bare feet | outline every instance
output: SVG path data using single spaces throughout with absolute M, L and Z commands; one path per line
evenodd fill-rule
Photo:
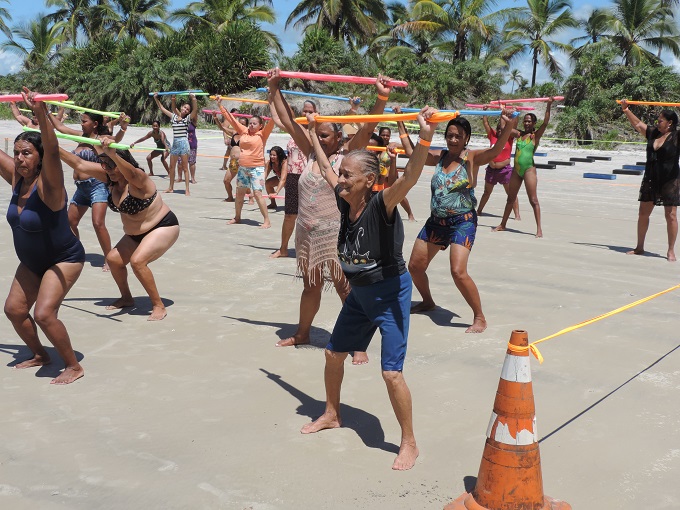
M 162 192 L 165 193 L 174 193 L 174 189 L 170 188 L 169 188 Z
M 164 306 L 153 306 L 152 312 L 151 315 L 146 319 L 149 321 L 159 321 L 164 319 L 167 315 L 167 314 L 166 310 Z
M 233 197 L 229 197 L 223 200 L 225 202 L 235 202 L 235 199 Z
M 411 222 L 415 222 L 416 220 L 415 218 L 412 214 L 408 216 L 408 221 Z
M 434 302 L 426 302 L 424 301 L 420 303 L 411 307 L 410 312 L 413 313 L 420 313 L 429 311 L 434 310 L 436 306 Z
M 24 361 L 18 364 L 13 366 L 12 368 L 17 370 L 47 365 L 51 363 L 49 356 L 45 354 L 46 355 L 36 355 L 32 358 Z
M 284 257 L 288 257 L 288 250 L 283 250 L 279 249 L 269 255 L 269 258 L 275 259 L 276 258 Z
M 352 359 L 352 364 L 355 365 L 360 365 L 367 364 L 369 361 L 368 357 L 366 352 L 362 351 L 355 351 L 353 356 Z
M 190 194 L 189 190 L 185 190 L 185 196 L 190 196 Z
M 538 230 L 535 237 L 538 238 L 542 238 L 543 236 L 542 230 Z
M 279 340 L 276 344 L 277 347 L 284 347 L 300 345 L 306 345 L 310 343 L 309 337 L 303 338 L 295 334 L 294 336 L 287 338 Z
M 254 205 L 255 203 L 253 198 L 250 198 L 248 201 L 248 205 Z
M 506 229 L 506 227 L 502 225 L 500 225 L 492 229 L 492 231 L 496 232 L 505 231 Z
M 395 470 L 409 470 L 414 466 L 419 453 L 419 451 L 415 443 L 410 443 L 402 442 L 399 452 L 393 464 L 392 469 Z
M 644 255 L 645 253 L 644 249 L 636 248 L 635 249 L 630 251 L 626 252 L 627 255 Z
M 487 323 L 484 317 L 475 317 L 472 325 L 466 329 L 465 333 L 481 333 L 487 329 Z
M 274 203 L 267 205 L 267 209 L 275 210 L 277 209 L 277 205 Z
M 110 269 L 106 261 L 102 268 L 102 272 L 110 272 Z
M 130 297 L 121 297 L 112 303 L 106 306 L 105 310 L 112 310 L 125 308 L 134 306 L 134 299 Z
M 516 221 L 521 221 L 521 217 L 520 215 L 516 215 L 513 219 Z
M 193 184 L 197 184 L 197 181 L 193 179 L 189 181 L 191 182 L 189 183 Z
M 72 383 L 77 380 L 84 376 L 84 371 L 80 365 L 75 366 L 77 367 L 67 367 L 62 371 L 60 375 L 55 378 L 51 381 L 51 384 L 58 385 L 64 385 Z
M 271 226 L 271 224 L 269 220 L 268 220 L 264 222 L 258 227 L 261 229 L 269 229 Z
M 668 262 L 674 262 L 676 261 L 676 257 L 674 251 L 668 251 L 667 254 L 667 258 Z
M 315 433 L 322 430 L 328 429 L 337 428 L 341 427 L 341 419 L 337 416 L 328 415 L 325 413 L 320 417 L 311 423 L 309 423 L 302 427 L 301 432 L 303 434 L 308 434 Z
M 234 224 L 237 224 L 241 222 L 240 218 L 234 218 L 227 222 L 228 225 Z
M 152 172 L 148 175 L 150 176 L 154 176 L 156 175 Z

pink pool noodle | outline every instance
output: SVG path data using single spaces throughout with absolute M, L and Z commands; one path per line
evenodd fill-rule
M 67 100 L 69 96 L 66 94 L 36 94 L 33 101 L 63 101 Z M 23 96 L 20 94 L 10 94 L 6 95 L 0 95 L 0 102 L 23 101 Z

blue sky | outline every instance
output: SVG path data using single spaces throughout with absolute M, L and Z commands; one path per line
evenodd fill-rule
M 277 12 L 277 24 L 265 28 L 279 35 L 286 54 L 293 54 L 301 37 L 299 32 L 291 27 L 287 30 L 283 27 L 290 13 L 300 0 L 274 0 L 274 5 Z M 51 12 L 54 8 L 47 9 L 41 0 L 10 0 L 1 4 L 7 7 L 13 17 L 10 26 L 33 19 L 40 12 Z M 593 0 L 589 2 L 581 0 L 572 0 L 573 14 L 580 18 L 585 17 L 593 8 L 608 5 L 609 0 Z M 12 54 L 0 51 L 0 74 L 5 74 L 17 71 L 20 67 L 20 59 Z M 519 69 L 526 78 L 531 78 L 531 63 L 529 58 L 524 59 L 516 61 L 513 66 Z M 499 9 L 509 7 L 526 5 L 526 0 L 499 0 L 497 4 Z M 172 10 L 186 5 L 188 1 L 171 0 Z M 545 71 L 539 67 L 538 79 L 539 83 L 548 79 Z M 575 32 L 564 33 L 563 39 L 567 41 L 573 37 Z M 567 65 L 568 60 L 565 55 L 559 59 Z M 4 35 L 0 34 L 0 42 L 5 40 Z M 677 62 L 673 59 L 673 64 L 677 66 Z M 42 4 L 44 8 L 35 7 Z

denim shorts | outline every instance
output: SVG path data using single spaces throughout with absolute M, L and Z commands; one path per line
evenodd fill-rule
M 245 188 L 252 189 L 253 191 L 263 191 L 265 182 L 264 179 L 264 167 L 239 167 L 237 178 L 237 188 Z
M 85 180 L 78 180 L 74 181 L 77 188 L 71 199 L 70 203 L 78 206 L 91 207 L 96 203 L 107 203 L 109 194 L 109 189 L 105 183 L 94 178 L 90 178 Z
M 190 150 L 189 143 L 187 138 L 178 138 L 173 140 L 172 148 L 171 149 L 170 154 L 176 156 L 188 155 Z
M 339 314 L 330 340 L 326 348 L 334 352 L 366 351 L 378 327 L 382 335 L 381 350 L 381 366 L 383 371 L 402 371 L 406 353 L 410 319 L 410 311 L 412 291 L 412 280 L 409 272 L 365 286 L 353 286 Z

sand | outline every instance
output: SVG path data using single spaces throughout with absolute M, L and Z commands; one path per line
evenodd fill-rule
M 525 328 L 533 340 L 677 284 L 680 266 L 665 261 L 666 233 L 663 212 L 655 209 L 648 234 L 648 257 L 627 256 L 624 252 L 634 246 L 639 177 L 619 176 L 614 182 L 582 179 L 583 171 L 606 171 L 645 159 L 641 148 L 611 153 L 613 161 L 538 171 L 545 239 L 534 239 L 535 225 L 524 191 L 520 195 L 522 222 L 510 220 L 508 232 L 492 233 L 506 198 L 497 187 L 481 219 L 469 269 L 480 290 L 489 328 L 481 335 L 464 334 L 472 314 L 451 280 L 446 251 L 435 258 L 428 273 L 438 310 L 412 317 L 405 376 L 413 395 L 415 429 L 421 453 L 414 470 L 396 473 L 390 469 L 399 441 L 399 432 L 379 370 L 379 337 L 369 347 L 370 364 L 356 367 L 347 362 L 342 396 L 344 428 L 305 437 L 298 430 L 324 410 L 323 350 L 341 305 L 334 292 L 325 293 L 314 325 L 312 346 L 276 349 L 275 342 L 295 331 L 302 282 L 295 280 L 295 258 L 270 260 L 267 255 L 279 246 L 283 210 L 271 214 L 271 230 L 256 229 L 261 217 L 255 206 L 245 206 L 242 225 L 226 226 L 235 206 L 223 202 L 221 160 L 199 157 L 197 180 L 187 198 L 180 183 L 175 194 L 162 196 L 179 218 L 182 230 L 178 243 L 152 267 L 169 316 L 159 323 L 146 322 L 150 303 L 134 276 L 129 277 L 139 307 L 128 313 L 105 311 L 104 306 L 119 295 L 110 274 L 101 272 L 102 256 L 87 213 L 79 228 L 88 254 L 87 266 L 60 311 L 87 375 L 67 388 L 48 384 L 60 364 L 38 370 L 2 370 L 3 413 L 0 419 L 0 509 L 217 509 L 252 510 L 342 508 L 369 509 L 437 509 L 461 494 L 477 475 L 487 426 L 510 331 Z M 680 508 L 680 411 L 677 404 L 680 380 L 677 316 L 680 293 L 675 292 L 583 329 L 541 344 L 545 363 L 532 362 L 545 494 L 570 502 L 574 508 L 661 509 Z M 409 195 L 418 222 L 406 224 L 405 257 L 428 214 L 430 167 Z M 7 366 L 28 353 L 7 319 L 0 319 L 0 362 Z M 7 293 L 17 262 L 7 224 L 0 229 L 0 290 Z M 199 154 L 221 154 L 224 148 L 218 133 L 200 130 Z M 118 216 L 109 212 L 106 220 L 114 242 L 123 234 Z M 596 152 L 549 148 L 549 160 Z M 19 133 L 15 123 L 0 122 L 0 139 Z M 125 141 L 137 139 L 147 130 L 131 126 Z M 11 190 L 6 185 L 0 195 L 0 209 L 6 209 Z M 268 145 L 285 145 L 287 136 L 274 134 Z M 66 168 L 68 195 L 75 189 Z M 168 179 L 154 178 L 162 190 Z

